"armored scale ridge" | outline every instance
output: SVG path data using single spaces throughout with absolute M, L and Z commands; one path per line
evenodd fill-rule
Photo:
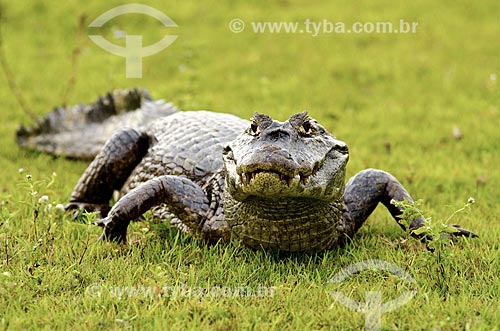
M 97 223 L 104 228 L 102 239 L 125 242 L 128 224 L 149 210 L 197 238 L 210 243 L 237 238 L 248 247 L 285 251 L 317 252 L 331 248 L 352 237 L 381 201 L 401 227 L 405 227 L 399 220 L 402 210 L 392 204 L 391 200 L 413 202 L 410 195 L 395 177 L 383 170 L 369 169 L 360 172 L 344 184 L 348 152 L 347 144 L 337 139 L 305 112 L 294 114 L 284 123 L 273 120 L 269 115 L 256 113 L 250 122 L 233 115 L 204 111 L 178 111 L 173 105 L 160 101 L 153 101 L 145 89 L 116 90 L 90 105 L 59 108 L 48 114 L 33 127 L 17 129 L 17 141 L 21 146 L 71 158 L 94 159 L 73 189 L 67 209 L 81 209 L 100 212 L 101 220 Z M 454 235 L 475 236 L 475 234 L 454 224 Z M 424 226 L 424 219 L 419 217 L 410 224 L 410 230 Z M 119 191 L 119 200 L 110 209 L 110 200 L 115 191 Z

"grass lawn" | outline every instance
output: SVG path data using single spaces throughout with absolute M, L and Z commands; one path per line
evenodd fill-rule
M 6 330 L 43 329 L 161 329 L 268 330 L 301 329 L 364 330 L 365 315 L 345 307 L 330 294 L 335 291 L 360 302 L 377 290 L 385 303 L 416 289 L 416 295 L 404 305 L 381 315 L 382 330 L 500 330 L 500 227 L 498 222 L 500 194 L 500 42 L 499 1 L 434 1 L 402 2 L 361 0 L 356 2 L 292 1 L 140 1 L 167 14 L 179 26 L 166 28 L 153 18 L 133 13 L 112 19 L 101 28 L 86 28 L 94 18 L 124 1 L 0 1 L 3 55 L 13 75 L 0 74 L 0 328 Z M 93 101 L 96 96 L 117 87 L 146 86 L 156 98 L 165 98 L 183 109 L 206 109 L 249 117 L 257 110 L 282 120 L 304 109 L 350 147 L 349 176 L 367 167 L 381 168 L 396 175 L 416 199 L 423 199 L 422 209 L 436 222 L 445 221 L 471 197 L 477 202 L 448 221 L 478 232 L 480 239 L 463 240 L 430 253 L 422 244 L 406 236 L 383 208 L 377 209 L 349 246 L 314 256 L 281 254 L 250 250 L 235 243 L 209 248 L 160 224 L 143 221 L 130 225 L 128 247 L 96 242 L 101 230 L 86 224 L 71 222 L 71 216 L 58 211 L 55 204 L 67 202 L 72 189 L 87 164 L 19 149 L 15 142 L 16 125 L 33 123 L 33 119 L 19 104 L 8 84 L 15 82 L 31 112 L 39 117 L 56 105 Z M 143 45 L 153 44 L 167 34 L 179 35 L 177 40 L 164 51 L 143 59 L 142 78 L 126 78 L 124 58 L 105 52 L 86 36 L 100 33 L 114 44 L 125 45 L 120 31 L 143 36 Z M 326 21 L 346 23 L 349 27 L 356 22 L 418 22 L 416 33 L 307 33 L 305 23 Z M 340 283 L 330 281 L 341 269 L 364 260 L 382 260 L 407 272 L 416 282 L 408 283 L 387 271 L 364 270 Z M 252 22 L 300 22 L 297 33 L 254 33 Z M 228 23 L 237 17 L 247 24 L 243 33 L 232 33 Z

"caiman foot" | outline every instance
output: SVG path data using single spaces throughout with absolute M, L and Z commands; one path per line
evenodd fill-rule
M 110 241 L 118 243 L 126 243 L 127 224 L 124 226 L 118 226 L 116 225 L 112 226 L 112 222 L 110 218 L 106 217 L 96 222 L 94 224 L 104 228 L 103 232 L 99 238 L 99 241 Z
M 467 237 L 474 238 L 479 237 L 478 235 L 467 229 L 461 227 L 460 225 L 456 224 L 451 224 L 448 226 L 453 227 L 453 231 L 449 233 L 452 237 Z
M 440 233 L 440 238 L 449 240 L 451 242 L 455 242 L 458 237 L 462 237 L 475 238 L 479 237 L 478 235 L 467 229 L 463 228 L 459 225 L 455 224 L 450 224 L 447 226 L 451 229 L 446 229 L 445 232 Z M 426 246 L 427 250 L 431 252 L 435 252 L 435 248 L 432 245 L 433 237 L 425 232 L 419 232 L 419 229 L 416 229 L 414 233 L 416 233 L 416 237 L 420 239 Z
M 457 224 L 449 224 L 444 232 L 440 233 L 440 237 L 449 239 L 451 241 L 458 237 L 464 237 L 475 238 L 479 236 L 473 232 L 467 229 L 463 228 Z M 432 241 L 432 236 L 428 234 L 428 233 L 424 231 L 425 225 L 421 227 L 414 230 L 413 231 L 417 238 L 420 238 L 422 241 L 427 242 Z
M 110 210 L 110 206 L 106 204 L 98 204 L 79 202 L 70 202 L 65 206 L 65 210 L 75 210 L 73 217 L 74 220 L 79 220 L 82 211 L 90 213 L 97 212 L 96 218 L 102 219 L 107 216 Z

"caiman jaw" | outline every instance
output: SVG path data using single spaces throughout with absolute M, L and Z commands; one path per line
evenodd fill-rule
M 260 169 L 258 168 L 252 171 L 242 172 L 239 175 L 240 182 L 245 186 L 249 186 L 256 177 L 261 174 L 263 175 L 274 176 L 278 177 L 280 180 L 286 183 L 288 187 L 292 187 L 294 183 L 299 183 L 306 185 L 310 178 L 316 174 L 321 167 L 321 163 L 317 162 L 311 171 L 297 171 L 294 173 L 286 173 L 275 170 Z

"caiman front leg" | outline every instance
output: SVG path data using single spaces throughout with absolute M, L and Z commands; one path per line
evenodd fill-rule
M 122 197 L 113 207 L 110 211 L 107 217 L 97 222 L 97 224 L 105 228 L 101 238 L 104 239 L 119 242 L 125 242 L 127 229 L 130 220 L 136 219 L 153 207 L 164 203 L 168 206 L 169 210 L 174 214 L 191 230 L 195 233 L 197 233 L 202 224 L 209 207 L 209 202 L 206 194 L 199 185 L 186 178 L 168 175 L 164 175 L 146 182 L 135 188 Z
M 113 136 L 105 145 L 80 178 L 71 195 L 70 202 L 65 209 L 83 209 L 90 212 L 95 211 L 100 212 L 100 217 L 105 217 L 110 209 L 109 202 L 114 191 L 121 188 L 132 171 L 148 151 L 150 138 L 146 134 L 137 132 L 135 129 L 127 128 L 117 131 Z
M 413 204 L 413 200 L 410 195 L 398 180 L 393 176 L 385 171 L 374 169 L 367 169 L 360 172 L 349 180 L 345 189 L 345 202 L 346 210 L 343 215 L 343 220 L 347 227 L 348 236 L 352 237 L 362 225 L 380 202 L 387 208 L 393 217 L 402 228 L 406 230 L 405 225 L 401 222 L 400 217 L 402 213 L 402 209 L 393 205 L 391 200 L 400 201 L 406 200 Z M 461 228 L 459 225 L 452 225 L 457 231 L 450 234 L 457 236 L 461 236 L 476 237 L 477 235 L 466 229 Z M 410 230 L 415 230 L 425 225 L 425 221 L 421 216 L 410 223 Z M 413 236 L 423 239 L 429 238 L 426 234 L 416 235 L 412 233 Z

